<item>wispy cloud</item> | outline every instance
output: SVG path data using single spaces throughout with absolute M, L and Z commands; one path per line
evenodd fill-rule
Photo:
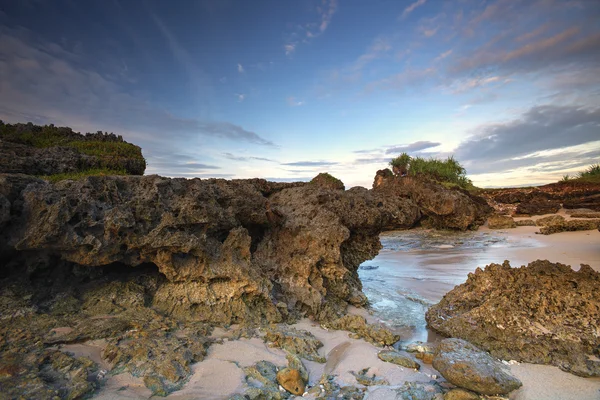
M 296 162 L 282 163 L 282 165 L 292 166 L 303 167 L 312 167 L 327 166 L 331 166 L 339 164 L 338 162 L 326 161 L 298 161 Z
M 285 52 L 286 56 L 290 56 L 296 51 L 299 44 L 302 43 L 307 43 L 322 35 L 330 25 L 334 15 L 337 11 L 338 5 L 338 0 L 321 0 L 320 4 L 317 5 L 316 12 L 318 20 L 309 22 L 308 23 L 295 25 L 293 32 L 290 33 L 283 47 Z
M 289 105 L 293 107 L 302 106 L 306 103 L 305 102 L 301 100 L 296 99 L 294 96 L 288 96 L 286 100 L 288 104 Z
M 285 45 L 284 44 L 284 48 L 286 56 L 291 56 L 295 51 L 297 43 L 290 43 Z
M 274 162 L 278 162 L 275 160 L 271 159 L 262 157 L 246 156 L 240 156 L 232 154 L 232 153 L 227 152 L 222 154 L 224 157 L 230 160 L 237 161 L 241 161 L 245 162 L 252 161 L 259 161 Z
M 600 150 L 598 131 L 600 124 L 600 108 L 587 108 L 582 106 L 568 105 L 563 106 L 553 105 L 534 106 L 517 119 L 505 122 L 484 125 L 476 129 L 474 135 L 460 144 L 455 151 L 456 157 L 467 164 L 468 170 L 476 172 L 490 172 L 496 170 L 514 168 L 515 166 L 532 165 L 536 163 L 533 159 L 536 153 L 554 151 L 563 148 L 580 145 L 586 145 L 587 151 Z
M 245 99 L 246 95 L 244 94 L 235 94 L 236 98 L 237 96 L 238 102 L 243 102 Z
M 242 64 L 238 63 L 237 66 L 238 73 L 242 74 L 245 73 L 245 70 Z
M 409 16 L 410 12 L 411 13 L 417 8 L 421 6 L 426 3 L 426 0 L 417 0 L 417 1 L 411 4 L 407 7 L 404 10 L 401 16 L 401 18 L 405 18 Z
M 421 151 L 427 149 L 433 148 L 441 145 L 441 142 L 422 141 L 418 141 L 413 143 L 403 145 L 399 145 L 391 147 L 386 150 L 386 154 L 392 154 L 405 152 L 410 153 Z

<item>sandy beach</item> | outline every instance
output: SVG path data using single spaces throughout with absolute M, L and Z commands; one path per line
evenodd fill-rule
M 455 285 L 464 282 L 468 273 L 491 262 L 509 260 L 514 268 L 537 259 L 546 259 L 571 265 L 577 270 L 582 263 L 591 265 L 595 270 L 600 270 L 600 231 L 567 232 L 547 236 L 536 234 L 538 227 L 524 227 L 495 231 L 482 226 L 477 234 L 501 239 L 502 243 L 471 251 L 457 250 L 451 245 L 440 245 L 436 251 L 414 249 L 408 252 L 391 251 L 384 247 L 380 255 L 366 264 L 393 264 L 402 266 L 401 282 L 392 282 L 421 296 L 428 301 L 436 302 Z M 369 386 L 365 400 L 395 398 L 394 389 L 407 382 L 428 382 L 440 374 L 429 365 L 423 363 L 419 372 L 381 361 L 376 355 L 381 349 L 363 340 L 349 338 L 347 331 L 329 331 L 306 319 L 293 326 L 298 329 L 307 330 L 324 343 L 319 353 L 328 358 L 325 364 L 303 360 L 310 374 L 309 387 L 315 385 L 324 371 L 335 376 L 340 385 L 358 385 L 351 372 L 370 367 L 369 372 L 385 378 L 391 386 Z M 285 351 L 270 347 L 260 338 L 230 340 L 231 330 L 216 328 L 212 336 L 221 339 L 223 343 L 211 345 L 205 360 L 193 366 L 193 375 L 181 390 L 168 395 L 168 399 L 225 399 L 248 388 L 242 369 L 263 359 L 281 366 L 286 365 Z M 521 363 L 512 363 L 506 367 L 523 382 L 523 387 L 511 393 L 510 400 L 542 400 L 546 399 L 583 400 L 600 399 L 600 378 L 583 378 L 561 371 L 558 367 Z M 93 397 L 97 399 L 146 399 L 152 396 L 141 380 L 126 373 L 113 376 L 107 373 L 104 387 Z M 62 350 L 88 356 L 105 368 L 100 357 L 102 341 L 92 343 L 62 346 Z M 396 327 L 403 341 L 420 340 L 437 340 L 438 336 L 426 330 L 408 330 Z M 365 316 L 371 322 L 377 322 L 377 312 L 355 309 L 349 311 Z M 372 273 L 377 274 L 378 270 L 373 268 Z M 306 394 L 304 398 L 314 398 Z

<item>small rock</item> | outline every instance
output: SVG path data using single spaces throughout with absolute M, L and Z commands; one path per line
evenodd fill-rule
M 439 371 L 445 379 L 457 386 L 483 394 L 489 395 L 506 394 L 522 386 L 521 382 L 507 372 L 502 364 L 475 346 L 461 339 L 444 339 L 438 346 L 433 361 L 433 367 Z
M 301 373 L 299 370 L 290 368 L 284 368 L 277 373 L 277 380 L 280 385 L 289 392 L 295 395 L 299 395 L 300 396 L 304 393 L 307 382 L 302 379 Z
M 479 400 L 480 396 L 472 392 L 462 389 L 452 389 L 444 395 L 444 400 Z
M 434 354 L 430 352 L 426 352 L 422 353 L 418 353 L 414 356 L 418 359 L 420 359 L 424 362 L 422 363 L 431 364 L 432 364 L 433 360 Z
M 398 352 L 394 350 L 385 350 L 378 353 L 378 357 L 383 361 L 393 363 L 407 368 L 416 369 L 420 369 L 420 364 L 419 364 L 410 358 L 405 356 Z
M 377 377 L 374 373 L 371 377 L 367 375 L 369 368 L 365 368 L 357 373 L 353 371 L 349 371 L 356 379 L 360 384 L 367 386 L 385 385 L 389 385 L 389 383 L 385 378 Z

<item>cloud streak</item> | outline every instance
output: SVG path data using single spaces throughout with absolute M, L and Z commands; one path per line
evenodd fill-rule
M 426 2 L 426 0 L 417 0 L 417 1 L 411 4 L 407 7 L 404 10 L 401 16 L 403 19 L 407 17 L 417 8 L 425 4 Z

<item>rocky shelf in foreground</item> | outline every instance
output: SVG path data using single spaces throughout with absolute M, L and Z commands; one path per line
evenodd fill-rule
M 552 364 L 580 376 L 600 376 L 600 336 L 597 328 L 600 317 L 600 274 L 585 264 L 577 271 L 566 265 L 538 260 L 520 268 L 511 268 L 507 261 L 502 264 L 491 264 L 483 270 L 479 269 L 470 274 L 466 282 L 447 293 L 439 303 L 431 307 L 426 315 L 428 326 L 444 335 L 464 339 L 488 351 L 494 356 L 502 359 L 544 364 Z

